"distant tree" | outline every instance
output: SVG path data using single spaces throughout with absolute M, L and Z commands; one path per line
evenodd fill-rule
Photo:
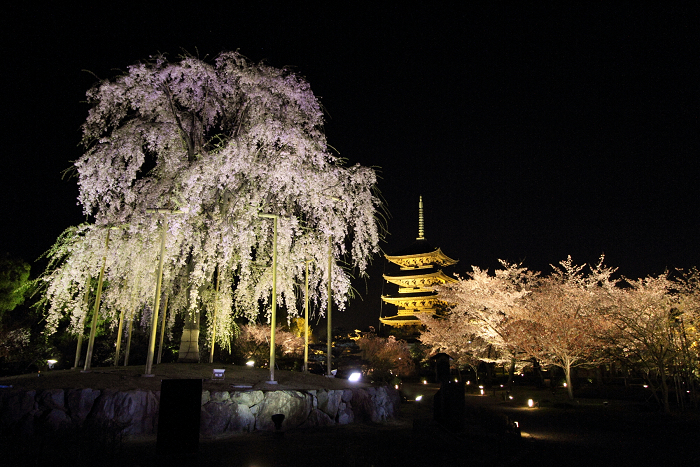
M 75 163 L 83 213 L 94 216 L 94 223 L 67 230 L 49 253 L 52 265 L 44 276 L 50 333 L 64 315 L 70 318 L 73 331 L 81 328 L 87 310 L 81 301 L 87 276 L 97 277 L 104 261 L 106 281 L 102 312 L 115 318 L 119 310 L 133 310 L 153 302 L 161 236 L 165 235 L 163 293 L 170 296 L 170 308 L 184 314 L 189 341 L 197 342 L 201 311 L 209 312 L 208 329 L 225 348 L 234 335 L 234 316 L 255 320 L 261 308 L 269 320 L 272 282 L 273 221 L 259 218 L 261 213 L 278 215 L 278 300 L 291 317 L 296 315 L 295 284 L 303 281 L 305 260 L 315 260 L 309 279 L 312 300 L 319 306 L 327 301 L 329 238 L 333 258 L 363 274 L 380 241 L 379 199 L 375 194 L 376 175 L 374 169 L 349 164 L 329 151 L 324 134 L 322 107 L 305 80 L 290 71 L 252 63 L 236 52 L 225 52 L 210 63 L 187 55 L 173 64 L 162 55 L 127 68 L 127 72 L 113 80 L 100 82 L 87 93 L 90 111 L 83 128 L 84 154 Z M 332 261 L 332 293 L 336 306 L 342 310 L 351 292 L 349 271 Z
M 578 366 L 596 363 L 602 359 L 604 344 L 603 337 L 610 325 L 603 312 L 610 308 L 609 292 L 614 290 L 617 281 L 610 277 L 616 270 L 603 266 L 603 256 L 597 265 L 590 268 L 590 273 L 583 274 L 585 265 L 574 265 L 570 256 L 566 260 L 560 262 L 551 275 L 540 279 L 530 295 L 526 298 L 516 326 L 517 332 L 513 333 L 517 346 L 530 356 L 545 364 L 558 366 L 564 371 L 569 398 L 573 399 L 572 369 Z
M 241 326 L 240 332 L 234 340 L 233 346 L 235 353 L 245 359 L 254 359 L 257 365 L 261 365 L 265 363 L 269 364 L 269 348 L 271 333 L 270 326 L 258 324 L 249 324 Z M 303 337 L 296 336 L 292 333 L 285 330 L 283 326 L 276 327 L 276 353 L 282 356 L 303 356 L 304 342 Z
M 11 258 L 7 253 L 0 257 L 0 322 L 2 322 L 3 315 L 7 312 L 11 311 L 24 302 L 27 288 L 30 283 L 29 279 L 30 273 L 30 265 L 21 260 Z
M 362 358 L 369 363 L 371 376 L 378 381 L 389 381 L 395 377 L 404 377 L 413 373 L 415 369 L 415 365 L 408 345 L 405 341 L 396 339 L 393 335 L 386 338 L 379 337 L 372 332 L 362 333 L 360 338 L 355 341 L 362 352 Z

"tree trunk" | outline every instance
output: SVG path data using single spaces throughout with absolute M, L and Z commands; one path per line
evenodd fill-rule
M 509 371 L 509 376 L 507 384 L 507 386 L 509 393 L 512 389 L 512 386 L 514 378 L 516 360 L 514 356 L 511 359 L 511 361 Z
M 658 365 L 660 373 L 661 380 L 662 396 L 662 400 L 664 413 L 670 413 L 669 396 L 669 390 L 668 385 L 666 380 L 666 376 L 665 369 L 662 363 Z
M 199 327 L 199 311 L 189 313 L 184 326 L 178 356 L 178 362 L 185 363 L 199 363 L 199 347 L 198 343 L 200 330 Z
M 571 365 L 568 361 L 564 367 L 568 396 L 570 400 L 574 400 L 573 393 L 573 389 L 571 379 Z
M 188 303 L 188 310 L 185 319 L 178 356 L 178 362 L 183 363 L 199 363 L 200 359 L 199 350 L 200 316 L 199 310 L 194 311 L 190 307 Z M 190 253 L 187 263 L 187 277 L 191 274 L 194 268 L 193 261 Z M 188 302 L 191 296 L 188 286 Z

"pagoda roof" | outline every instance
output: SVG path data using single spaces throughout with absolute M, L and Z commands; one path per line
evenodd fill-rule
M 392 326 L 396 327 L 405 326 L 413 326 L 422 324 L 420 320 L 413 315 L 396 315 L 390 317 L 380 318 L 380 322 L 383 324 Z
M 428 287 L 435 284 L 441 284 L 453 282 L 457 280 L 447 275 L 441 270 L 435 270 L 435 271 L 422 274 L 387 275 L 383 275 L 384 279 L 401 287 L 409 288 Z
M 425 268 L 433 266 L 449 266 L 457 263 L 458 261 L 451 258 L 444 254 L 440 248 L 435 248 L 429 251 L 420 252 L 418 248 L 404 250 L 394 255 L 385 255 L 387 260 L 396 264 L 405 269 L 412 269 Z M 409 253 L 414 250 L 416 253 Z

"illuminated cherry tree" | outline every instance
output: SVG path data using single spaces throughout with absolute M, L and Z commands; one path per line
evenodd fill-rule
M 676 393 L 680 403 L 687 390 L 695 397 L 695 383 L 697 376 L 699 358 L 697 338 L 698 308 L 700 304 L 697 271 L 692 271 L 677 280 L 672 280 L 665 274 L 627 281 L 627 286 L 614 291 L 615 306 L 607 313 L 614 326 L 610 333 L 611 343 L 617 357 L 628 364 L 641 370 L 660 405 L 666 412 L 670 411 L 669 397 L 671 380 L 677 384 Z M 685 387 L 679 384 L 681 380 L 685 381 Z
M 591 267 L 589 273 L 583 273 L 585 265 L 574 265 L 570 256 L 560 263 L 549 276 L 539 279 L 531 294 L 525 299 L 517 326 L 519 332 L 514 333 L 518 347 L 528 355 L 547 365 L 559 366 L 564 371 L 569 397 L 573 399 L 572 369 L 578 366 L 595 363 L 601 359 L 605 345 L 602 339 L 611 325 L 603 312 L 611 307 L 610 293 L 615 290 L 617 281 L 610 277 L 616 270 L 603 266 L 603 256 L 597 265 Z
M 234 316 L 255 320 L 262 306 L 269 320 L 272 283 L 273 221 L 258 216 L 262 213 L 278 216 L 277 290 L 279 302 L 293 317 L 296 313 L 295 284 L 303 283 L 306 260 L 313 260 L 309 281 L 313 301 L 325 304 L 329 248 L 334 260 L 343 260 L 343 267 L 332 261 L 332 293 L 336 306 L 342 310 L 351 291 L 348 267 L 363 273 L 377 248 L 381 233 L 376 210 L 382 206 L 375 192 L 375 170 L 351 164 L 330 152 L 323 131 L 323 112 L 307 81 L 288 70 L 252 63 L 236 52 L 226 52 L 210 63 L 187 55 L 172 64 L 163 55 L 129 67 L 122 76 L 96 84 L 87 94 L 90 111 L 83 128 L 84 153 L 74 164 L 78 179 L 80 205 L 95 222 L 67 230 L 48 255 L 53 262 L 43 279 L 47 285 L 48 331 L 54 331 L 59 318 L 69 315 L 74 332 L 81 328 L 87 309 L 81 298 L 89 277 L 96 278 L 104 264 L 105 288 L 101 313 L 114 318 L 120 310 L 150 309 L 154 299 L 160 244 L 164 238 L 162 293 L 170 297 L 169 307 L 187 315 L 191 328 L 197 330 L 201 310 L 207 310 L 211 334 L 215 323 L 217 341 L 226 347 L 231 340 Z
M 520 266 L 501 261 L 503 268 L 495 271 L 493 275 L 475 266 L 467 278 L 458 278 L 457 282 L 446 284 L 439 287 L 440 297 L 451 305 L 450 311 L 444 316 L 419 316 L 425 328 L 419 339 L 427 346 L 431 353 L 444 352 L 450 355 L 459 366 L 468 365 L 474 367 L 479 361 L 503 363 L 513 363 L 515 356 L 519 351 L 515 342 L 514 325 L 521 313 L 522 300 L 529 292 L 530 286 L 537 275 Z

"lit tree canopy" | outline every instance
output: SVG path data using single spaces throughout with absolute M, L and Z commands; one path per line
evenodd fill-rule
M 610 295 L 615 289 L 618 281 L 610 277 L 617 270 L 604 265 L 602 255 L 597 265 L 589 267 L 590 272 L 584 272 L 585 265 L 575 265 L 570 256 L 557 266 L 553 265 L 554 271 L 551 275 L 540 279 L 525 301 L 519 322 L 521 332 L 517 333 L 516 343 L 528 355 L 546 364 L 558 366 L 564 370 L 569 397 L 573 398 L 571 370 L 575 367 L 600 361 L 604 345 L 602 338 L 611 325 L 603 313 L 613 305 Z
M 447 352 L 460 364 L 473 364 L 475 360 L 508 362 L 518 350 L 514 334 L 517 330 L 513 325 L 521 314 L 522 299 L 530 293 L 531 284 L 537 275 L 520 266 L 501 261 L 503 269 L 497 269 L 492 276 L 485 270 L 472 266 L 473 272 L 469 273 L 467 278 L 458 277 L 458 281 L 439 286 L 441 297 L 450 304 L 451 308 L 445 317 L 419 316 L 426 328 L 419 339 L 429 347 L 431 352 Z
M 152 301 L 155 287 L 155 268 L 160 249 L 161 227 L 166 226 L 163 284 L 175 309 L 194 311 L 202 307 L 212 310 L 215 297 L 222 316 L 217 321 L 217 335 L 223 343 L 229 336 L 233 315 L 257 317 L 259 304 L 269 304 L 272 278 L 273 222 L 258 216 L 262 213 L 278 215 L 278 289 L 281 303 L 294 315 L 295 311 L 294 284 L 303 280 L 305 258 L 316 261 L 310 280 L 314 301 L 325 302 L 329 241 L 332 237 L 332 255 L 362 273 L 378 247 L 380 228 L 375 211 L 381 206 L 375 191 L 376 171 L 359 165 L 349 166 L 329 151 L 323 131 L 323 113 L 319 102 L 304 79 L 285 69 L 252 63 L 236 52 L 226 52 L 210 63 L 188 56 L 173 64 L 161 56 L 132 66 L 114 80 L 100 82 L 87 93 L 90 112 L 83 128 L 84 155 L 74 163 L 78 174 L 79 200 L 86 215 L 94 216 L 94 223 L 67 231 L 50 253 L 55 263 L 47 275 L 50 325 L 63 315 L 71 314 L 74 325 L 83 320 L 85 311 L 79 301 L 88 276 L 96 277 L 106 254 L 104 308 L 112 312 Z M 333 262 L 332 287 L 335 302 L 342 309 L 351 290 L 348 272 Z M 215 275 L 219 280 L 220 292 L 213 294 Z

